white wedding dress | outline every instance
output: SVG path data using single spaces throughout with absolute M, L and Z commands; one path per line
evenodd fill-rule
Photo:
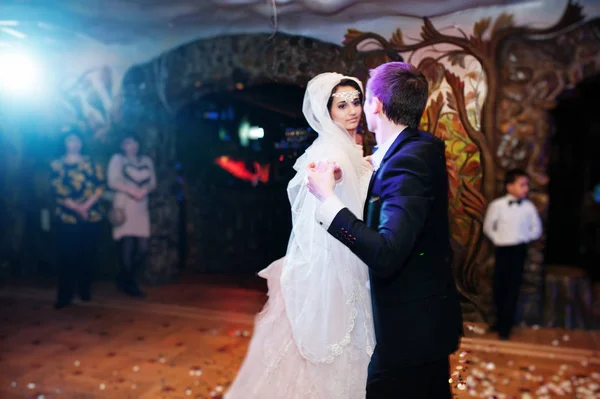
M 246 357 L 235 380 L 225 395 L 225 399 L 364 399 L 368 365 L 375 344 L 367 268 L 353 253 L 316 222 L 315 214 L 320 202 L 307 190 L 305 169 L 309 162 L 327 159 L 337 162 L 343 170 L 342 181 L 336 185 L 335 193 L 354 214 L 362 215 L 372 169 L 369 163 L 363 159 L 362 150 L 346 132 L 330 119 L 326 104 L 332 89 L 344 76 L 337 74 L 330 73 L 317 76 L 308 84 L 303 110 L 308 122 L 320 136 L 294 166 L 297 173 L 287 186 L 292 212 L 292 230 L 286 255 L 259 273 L 268 283 L 268 301 L 257 317 L 253 335 Z

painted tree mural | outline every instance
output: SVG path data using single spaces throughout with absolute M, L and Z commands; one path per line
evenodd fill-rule
M 62 107 L 65 114 L 64 123 L 75 125 L 82 131 L 88 133 L 95 141 L 106 142 L 111 128 L 118 118 L 113 113 L 119 109 L 115 102 L 119 99 L 114 94 L 114 81 L 112 69 L 108 66 L 97 67 L 86 72 L 70 85 L 62 85 Z
M 541 135 L 530 139 L 533 149 L 518 162 L 505 162 L 516 149 L 507 147 L 510 142 L 505 139 L 507 125 L 499 128 L 499 115 L 506 114 L 498 107 L 505 71 L 498 68 L 500 52 L 503 44 L 513 37 L 526 37 L 557 36 L 566 30 L 573 30 L 584 18 L 581 7 L 570 1 L 560 20 L 548 29 L 535 29 L 515 25 L 513 15 L 501 14 L 495 18 L 485 18 L 475 22 L 470 36 L 460 28 L 452 27 L 452 34 L 442 32 L 428 18 L 424 18 L 419 41 L 408 44 L 400 27 L 389 40 L 378 34 L 349 30 L 344 42 L 350 57 L 362 48 L 378 48 L 402 54 L 407 62 L 415 64 L 426 76 L 430 85 L 430 98 L 421 122 L 421 128 L 445 140 L 450 186 L 450 218 L 454 253 L 453 264 L 460 293 L 473 303 L 480 316 L 487 319 L 490 305 L 489 268 L 493 262 L 491 246 L 482 234 L 483 217 L 488 203 L 502 193 L 502 179 L 507 168 L 519 166 L 533 173 L 533 190 L 544 192 L 547 181 L 544 171 L 531 168 L 546 142 L 548 125 L 536 129 Z M 549 94 L 544 112 L 560 92 Z M 547 201 L 536 201 L 534 193 L 534 200 L 543 214 Z M 521 127 L 518 121 L 512 121 L 510 130 Z M 542 120 L 546 119 L 545 113 L 537 116 Z M 597 48 L 597 37 L 592 47 Z

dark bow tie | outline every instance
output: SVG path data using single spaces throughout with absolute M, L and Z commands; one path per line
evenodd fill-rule
M 521 204 L 523 200 L 522 199 L 519 199 L 515 200 L 509 200 L 508 205 L 511 206 L 514 204 L 518 205 L 522 205 Z

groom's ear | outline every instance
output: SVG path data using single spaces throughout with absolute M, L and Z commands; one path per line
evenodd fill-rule
M 373 97 L 372 102 L 373 100 L 374 104 L 373 110 L 375 114 L 379 114 L 383 113 L 383 105 L 380 99 L 376 97 Z

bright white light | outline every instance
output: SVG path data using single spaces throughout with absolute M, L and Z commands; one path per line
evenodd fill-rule
M 23 33 L 17 30 L 10 28 L 2 27 L 1 29 L 0 27 L 0 31 L 4 31 L 3 32 L 11 35 L 20 39 L 25 39 L 27 36 Z
M 0 93 L 8 91 L 16 93 L 30 93 L 38 89 L 39 81 L 39 68 L 34 61 L 23 53 L 3 53 L 0 53 Z
M 238 129 L 238 133 L 240 140 L 240 144 L 245 147 L 249 145 L 249 140 L 256 140 L 264 138 L 264 129 L 260 127 L 256 126 L 251 126 L 249 122 L 245 119 L 243 119 L 240 124 Z
M 245 119 L 243 120 L 242 120 L 238 128 L 238 135 L 240 140 L 240 144 L 245 147 L 247 147 L 249 143 L 249 134 L 250 126 L 249 122 Z
M 264 129 L 260 127 L 250 127 L 249 131 L 248 132 L 248 138 L 252 140 L 255 140 L 264 138 Z

